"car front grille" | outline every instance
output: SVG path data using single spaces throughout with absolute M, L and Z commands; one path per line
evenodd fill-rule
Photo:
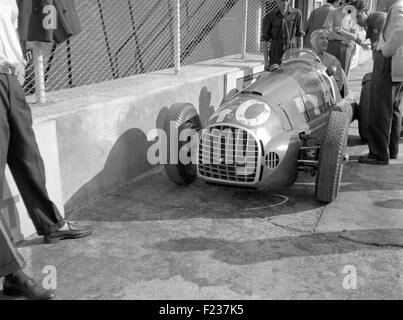
M 199 147 L 198 175 L 208 181 L 220 183 L 223 182 L 245 185 L 252 185 L 257 183 L 260 177 L 260 146 L 253 134 L 242 128 L 238 128 L 233 126 L 213 126 L 203 131 Z

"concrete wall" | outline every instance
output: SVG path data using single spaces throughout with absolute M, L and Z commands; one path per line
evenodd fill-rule
M 244 77 L 250 78 L 251 74 L 263 71 L 262 58 L 258 56 L 248 56 L 245 61 L 235 57 L 229 57 L 183 68 L 182 75 L 174 76 L 171 72 L 155 75 L 155 80 L 141 81 L 136 76 L 125 80 L 124 84 L 112 90 L 107 88 L 114 87 L 113 82 L 103 84 L 96 94 L 79 97 L 33 109 L 34 127 L 46 167 L 48 186 L 52 198 L 60 208 L 64 207 L 67 211 L 95 196 L 115 188 L 139 176 L 152 168 L 147 159 L 147 151 L 152 142 L 147 141 L 147 134 L 153 129 L 162 127 L 163 120 L 168 109 L 174 103 L 185 102 L 193 104 L 199 111 L 203 122 L 209 118 L 227 96 L 236 89 L 241 89 Z M 33 234 L 34 230 L 11 178 L 7 178 L 10 191 L 3 198 L 17 200 L 16 205 L 20 214 L 20 221 L 24 237 Z

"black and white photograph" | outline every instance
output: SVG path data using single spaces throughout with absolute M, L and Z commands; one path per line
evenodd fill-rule
M 107 301 L 142 301 L 143 319 L 258 319 L 249 303 L 276 301 L 403 300 L 403 0 L 0 0 L 0 304 L 30 300 Z

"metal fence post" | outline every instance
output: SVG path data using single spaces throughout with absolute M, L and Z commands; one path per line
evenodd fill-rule
M 33 46 L 34 63 L 35 75 L 35 91 L 38 103 L 45 103 L 46 101 L 45 85 L 44 62 L 42 47 L 42 44 L 39 42 L 35 42 Z
M 242 59 L 246 59 L 247 44 L 248 28 L 248 8 L 249 0 L 245 0 L 245 11 L 244 24 L 245 22 L 244 29 L 244 35 L 242 53 Z
M 173 0 L 175 1 L 174 10 L 174 66 L 175 74 L 179 75 L 181 72 L 181 49 L 180 51 L 181 44 L 181 40 L 180 35 L 181 37 L 180 18 L 180 0 Z

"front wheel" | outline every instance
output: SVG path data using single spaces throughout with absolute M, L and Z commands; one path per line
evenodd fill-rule
M 340 187 L 343 168 L 346 145 L 347 145 L 349 123 L 346 116 L 343 112 L 332 112 L 328 125 L 325 137 L 320 149 L 316 181 L 316 197 L 319 202 L 330 203 L 334 201 L 337 197 Z
M 199 115 L 193 105 L 189 104 L 173 104 L 169 110 L 164 123 L 164 129 L 167 135 L 168 150 L 168 164 L 165 165 L 165 170 L 170 180 L 178 185 L 187 185 L 193 182 L 197 175 L 197 168 L 192 159 L 194 159 L 192 144 L 198 138 L 198 133 L 201 129 L 201 123 Z M 179 140 L 183 132 L 187 138 L 184 142 Z M 184 159 L 189 160 L 190 161 L 181 161 Z

